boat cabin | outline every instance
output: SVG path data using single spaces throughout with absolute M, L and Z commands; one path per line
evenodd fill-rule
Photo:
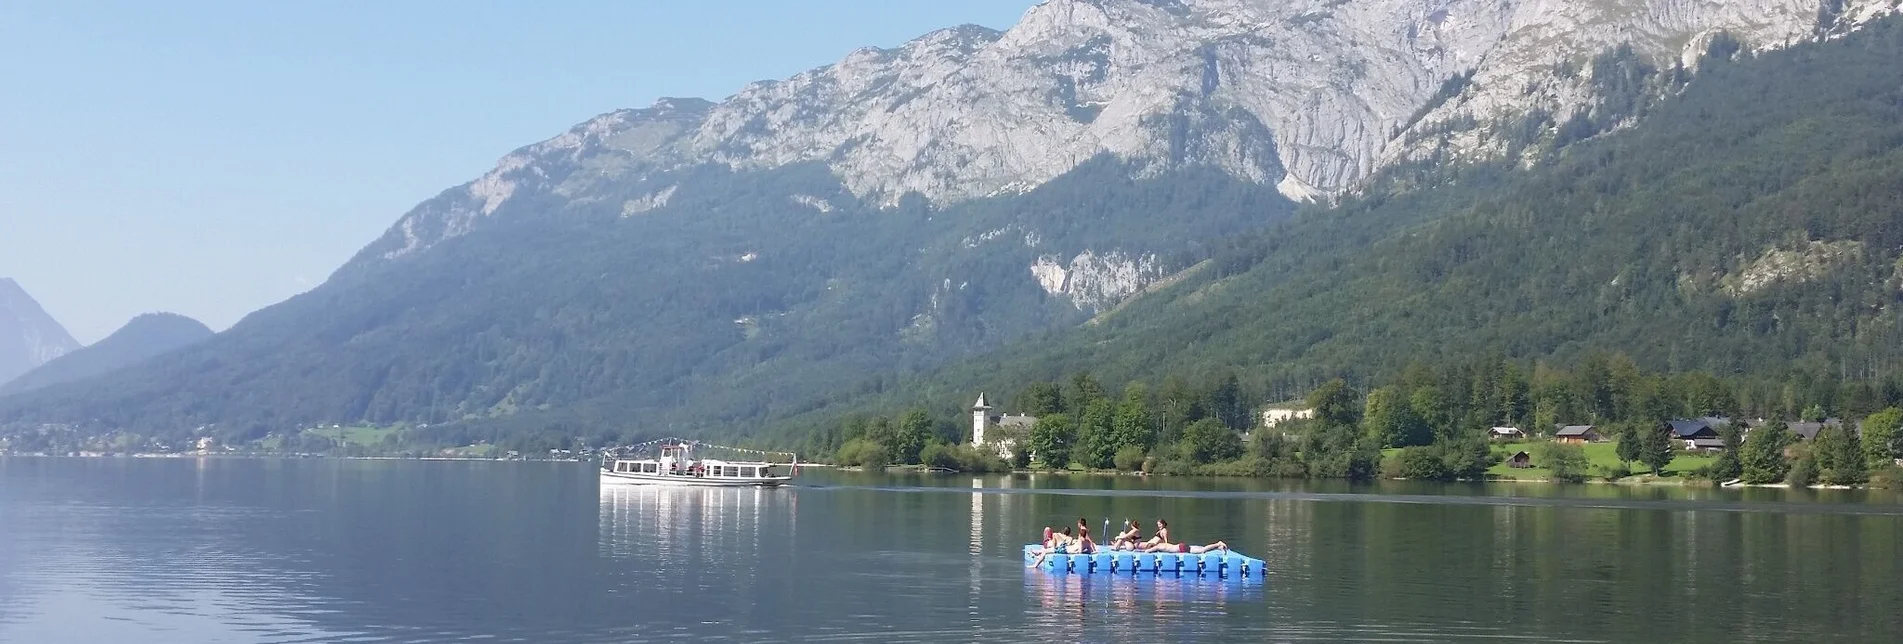
M 701 478 L 725 478 L 740 479 L 761 478 L 771 476 L 772 464 L 758 463 L 732 463 L 714 460 L 691 462 L 669 462 L 665 459 L 616 460 L 609 471 L 624 474 L 677 475 Z

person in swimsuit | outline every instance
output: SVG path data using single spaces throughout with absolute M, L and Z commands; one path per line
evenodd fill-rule
M 1065 528 L 1062 533 L 1053 533 L 1050 527 L 1045 527 L 1044 532 L 1046 540 L 1038 550 L 1030 567 L 1038 567 L 1049 554 L 1060 552 L 1066 552 L 1072 540 L 1070 527 Z
M 1144 552 L 1173 552 L 1189 554 L 1200 554 L 1214 550 L 1227 551 L 1226 542 L 1218 541 L 1207 545 L 1199 546 L 1171 542 L 1168 532 L 1168 526 L 1166 521 L 1159 519 L 1157 535 L 1151 540 L 1154 544 L 1149 544 L 1144 548 Z
M 1071 540 L 1068 554 L 1093 554 L 1096 550 L 1096 545 L 1089 535 L 1088 529 L 1080 527 L 1076 538 Z
M 1112 550 L 1130 550 L 1136 548 L 1141 537 L 1139 524 L 1133 519 L 1128 519 L 1123 527 L 1123 531 L 1114 536 L 1110 546 Z
M 1158 544 L 1166 541 L 1168 533 L 1167 521 L 1159 519 L 1157 522 L 1157 532 L 1151 538 L 1132 545 L 1132 549 L 1147 552 Z

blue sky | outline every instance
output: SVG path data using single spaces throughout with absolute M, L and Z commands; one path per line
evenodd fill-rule
M 0 276 L 14 277 L 82 342 L 95 342 L 138 313 L 163 310 L 194 316 L 221 330 L 252 311 L 313 287 L 416 203 L 481 173 L 503 154 L 611 109 L 644 106 L 661 96 L 725 97 L 752 80 L 782 77 L 836 60 L 859 46 L 892 46 L 934 29 L 965 23 L 1008 28 L 1035 0 L 700 0 L 657 2 L 97 2 L 65 0 L 51 3 L 0 2 Z

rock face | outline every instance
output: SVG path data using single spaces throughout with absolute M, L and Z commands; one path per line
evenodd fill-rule
M 78 348 L 78 344 L 60 324 L 44 311 L 38 303 L 11 278 L 0 278 L 0 383 L 4 383 Z
M 1381 166 L 1399 161 L 1486 157 L 1510 151 L 1509 139 L 1525 139 L 1523 115 L 1537 112 L 1556 124 L 1593 105 L 1598 95 L 1588 60 L 1623 44 L 1661 70 L 1691 64 L 1721 32 L 1752 49 L 1766 49 L 1846 30 L 1897 9 L 1897 0 L 1643 0 L 1048 0 L 1032 8 L 1007 32 L 968 25 L 934 32 L 892 49 L 858 49 L 837 62 L 784 80 L 753 83 L 719 104 L 696 99 L 665 99 L 646 109 L 615 111 L 505 157 L 492 172 L 420 206 L 401 220 L 362 262 L 400 257 L 462 233 L 509 202 L 532 194 L 584 200 L 608 185 L 640 185 L 671 170 L 709 164 L 742 171 L 822 162 L 855 197 L 890 206 L 912 193 L 939 205 L 1035 187 L 1101 155 L 1115 155 L 1143 173 L 1188 165 L 1211 166 L 1303 200 L 1348 190 Z M 675 188 L 662 181 L 628 197 L 623 211 L 631 216 L 666 204 Z
M 153 313 L 138 316 L 106 338 L 92 345 L 70 351 L 0 386 L 0 395 L 12 394 L 107 373 L 200 341 L 213 335 L 211 330 L 195 319 L 171 313 Z

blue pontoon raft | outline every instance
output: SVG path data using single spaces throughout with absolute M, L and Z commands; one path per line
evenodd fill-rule
M 1111 575 L 1158 574 L 1262 580 L 1266 575 L 1265 562 L 1231 551 L 1220 551 L 1198 554 L 1122 551 L 1100 551 L 1089 555 L 1053 554 L 1046 557 L 1039 567 L 1045 570 L 1060 573 Z M 1027 564 L 1035 560 L 1040 546 L 1036 544 L 1027 544 L 1023 549 L 1024 560 Z

